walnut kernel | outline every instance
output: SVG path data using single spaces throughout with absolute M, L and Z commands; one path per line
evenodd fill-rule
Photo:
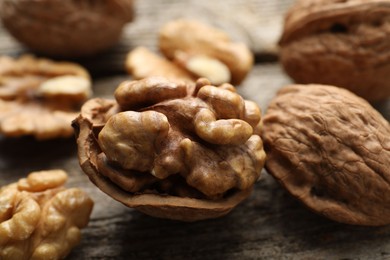
M 218 217 L 226 214 L 240 202 L 248 196 L 254 184 L 258 179 L 265 160 L 265 155 L 259 132 L 261 123 L 260 111 L 253 102 L 246 101 L 234 91 L 234 87 L 227 83 L 220 87 L 212 86 L 207 79 L 199 79 L 196 84 L 184 83 L 154 77 L 141 80 L 124 82 L 120 84 L 115 93 L 116 100 L 94 99 L 88 102 L 83 106 L 81 115 L 74 121 L 79 151 L 80 164 L 84 171 L 97 186 L 115 199 L 130 207 L 133 207 L 153 216 L 189 221 Z
M 30 173 L 27 178 L 19 180 L 19 182 L 11 184 L 0 189 L 0 258 L 5 260 L 10 259 L 60 259 L 65 257 L 70 251 L 75 246 L 79 243 L 81 235 L 79 230 L 88 224 L 93 205 L 92 200 L 82 191 L 76 188 L 65 189 L 62 185 L 64 184 L 67 178 L 67 174 L 61 170 L 50 170 Z
M 0 132 L 6 136 L 15 137 L 27 135 L 31 135 L 38 139 L 45 139 L 61 137 L 71 137 L 73 133 L 70 123 L 77 114 L 81 105 L 91 94 L 91 84 L 90 77 L 87 71 L 77 64 L 66 62 L 56 62 L 46 59 L 41 59 L 26 55 L 16 59 L 5 56 L 0 57 Z

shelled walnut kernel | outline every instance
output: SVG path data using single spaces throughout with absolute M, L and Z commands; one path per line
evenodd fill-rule
M 72 248 L 78 244 L 80 240 L 80 229 L 85 227 L 88 223 L 93 206 L 93 201 L 82 190 L 75 188 L 71 188 L 67 189 L 62 186 L 67 181 L 67 174 L 61 170 L 50 170 L 30 173 L 26 178 L 22 179 L 15 183 L 5 186 L 0 189 L 0 259 L 6 260 L 10 259 L 62 259 L 70 252 Z
M 159 77 L 152 77 L 137 81 L 122 82 L 115 92 L 116 100 L 96 99 L 90 100 L 83 106 L 81 114 L 74 122 L 78 143 L 80 164 L 84 171 L 99 188 L 115 199 L 130 207 L 134 207 L 152 216 L 190 221 L 219 217 L 226 214 L 250 194 L 254 184 L 259 178 L 265 159 L 262 141 L 260 137 L 261 112 L 255 103 L 245 100 L 235 92 L 235 88 L 229 84 L 224 84 L 218 87 L 212 86 L 207 79 L 199 79 L 196 84 L 182 83 Z
M 177 19 L 166 24 L 160 29 L 159 36 L 159 48 L 165 57 L 160 57 L 143 47 L 136 48 L 128 54 L 126 62 L 126 70 L 136 79 L 140 79 L 151 76 L 161 76 L 173 79 L 190 80 L 194 81 L 200 77 L 206 78 L 214 85 L 219 85 L 225 83 L 240 84 L 244 79 L 253 66 L 253 55 L 246 45 L 242 43 L 233 42 L 225 32 L 194 20 Z
M 5 56 L 0 57 L 0 133 L 6 136 L 15 137 L 27 135 L 31 135 L 38 139 L 47 139 L 59 137 L 69 137 L 74 134 L 70 125 L 72 120 L 77 114 L 81 105 L 91 94 L 91 81 L 88 72 L 83 68 L 77 64 L 66 62 L 55 62 L 47 59 L 37 58 L 27 55 L 25 55 L 17 59 Z

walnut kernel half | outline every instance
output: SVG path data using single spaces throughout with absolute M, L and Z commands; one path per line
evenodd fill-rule
M 99 188 L 115 199 L 130 207 L 134 207 L 152 216 L 190 221 L 219 217 L 226 214 L 249 195 L 254 184 L 259 178 L 265 159 L 262 141 L 259 135 L 261 121 L 260 111 L 253 102 L 245 101 L 230 84 L 225 84 L 220 87 L 212 86 L 207 79 L 199 79 L 196 84 L 180 83 L 163 78 L 147 78 L 137 81 L 127 81 L 120 84 L 115 93 L 116 100 L 94 99 L 88 102 L 83 106 L 81 115 L 74 121 L 79 151 L 80 164 L 84 171 Z
M 62 259 L 70 252 L 72 248 L 78 244 L 81 238 L 80 229 L 85 227 L 88 223 L 94 202 L 82 191 L 76 188 L 65 189 L 63 186 L 67 178 L 67 174 L 61 170 L 33 172 L 26 179 L 22 179 L 17 182 L 1 188 L 0 191 L 0 258 L 5 260 L 10 259 Z
M 0 133 L 10 137 L 15 137 L 31 135 L 40 140 L 61 137 L 71 137 L 73 133 L 70 123 L 77 114 L 81 105 L 91 94 L 91 81 L 88 72 L 83 68 L 76 64 L 68 62 L 55 62 L 47 59 L 37 58 L 29 55 L 25 55 L 16 59 L 5 56 L 0 57 Z

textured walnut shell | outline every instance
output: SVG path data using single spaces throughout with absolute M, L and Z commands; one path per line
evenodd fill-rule
M 390 224 L 390 127 L 387 121 L 373 108 L 364 100 L 346 90 L 331 86 L 317 85 L 291 85 L 280 90 L 275 98 L 271 103 L 264 117 L 264 130 L 263 135 L 267 157 L 266 168 L 289 192 L 314 211 L 333 220 L 350 224 L 376 226 Z
M 110 196 L 126 205 L 152 216 L 187 221 L 194 221 L 219 217 L 228 213 L 251 193 L 254 183 L 259 177 L 265 158 L 262 142 L 257 131 L 244 139 L 239 138 L 226 145 L 214 144 L 204 141 L 194 133 L 195 129 L 191 125 L 192 119 L 192 111 L 205 110 L 208 105 L 199 98 L 191 96 L 198 89 L 198 96 L 207 95 L 207 90 L 218 88 L 209 86 L 207 81 L 202 84 L 198 81 L 197 86 L 175 83 L 157 78 L 148 78 L 140 81 L 123 82 L 115 92 L 116 100 L 93 99 L 84 104 L 80 115 L 73 123 L 77 139 L 80 165 L 93 183 Z M 153 117 L 162 116 L 164 125 L 169 124 L 169 135 L 165 127 L 163 139 L 145 140 L 144 146 L 137 143 L 132 150 L 119 150 L 127 145 L 120 132 L 106 129 L 124 124 L 119 121 L 112 123 L 112 119 L 129 112 L 133 114 L 149 114 Z M 151 127 L 135 128 L 129 125 L 125 138 L 133 138 L 131 142 L 137 142 L 150 135 L 149 131 L 162 132 L 158 128 L 159 122 Z M 253 103 L 245 101 L 246 109 L 238 114 L 247 122 L 242 123 L 248 126 L 260 124 L 260 116 Z M 193 144 L 194 153 L 190 152 L 190 156 L 186 158 L 188 150 L 182 150 L 182 144 Z M 172 193 L 163 188 L 156 188 L 156 185 L 173 185 L 173 189 L 178 190 Z M 217 99 L 213 109 L 223 111 L 225 110 L 218 105 L 225 104 L 222 99 Z M 231 176 L 233 168 L 241 173 L 237 176 Z M 231 118 L 236 111 L 230 111 L 225 118 Z M 139 151 L 130 157 L 125 151 Z M 113 155 L 107 147 L 112 145 L 115 152 Z M 239 129 L 238 120 L 234 120 L 234 126 Z M 217 162 L 212 162 L 216 155 L 220 157 Z M 221 172 L 213 172 L 208 169 L 217 169 Z M 231 92 L 227 88 L 220 93 Z M 225 126 L 231 121 L 223 120 Z M 253 144 L 257 144 L 251 148 L 245 146 Z M 208 101 L 212 103 L 214 99 L 210 97 Z M 213 141 L 220 143 L 219 137 Z M 239 96 L 231 91 L 233 97 Z M 221 178 L 228 178 L 221 183 Z M 245 103 L 240 103 L 243 109 Z M 148 161 L 151 154 L 152 161 Z M 199 117 L 198 113 L 193 117 Z
M 92 55 L 113 46 L 118 40 L 121 34 L 122 28 L 125 24 L 133 19 L 133 1 L 129 0 L 77 1 L 63 0 L 65 1 L 45 0 L 41 1 L 27 0 L 4 0 L 0 2 L 0 15 L 6 29 L 19 41 L 34 50 L 48 55 L 66 57 L 74 57 Z
M 370 101 L 382 100 L 390 96 L 390 43 L 390 0 L 349 0 L 345 1 L 333 0 L 323 0 L 319 1 L 309 0 L 300 0 L 291 8 L 286 17 L 284 31 L 280 43 L 281 48 L 280 57 L 285 70 L 297 83 L 316 83 L 333 85 L 346 88 L 358 95 Z

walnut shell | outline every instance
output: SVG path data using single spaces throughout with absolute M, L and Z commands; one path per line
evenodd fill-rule
M 93 99 L 84 104 L 80 115 L 73 123 L 76 133 L 81 167 L 95 185 L 110 196 L 126 205 L 153 216 L 186 221 L 193 221 L 218 217 L 226 214 L 250 194 L 254 184 L 259 178 L 265 159 L 262 141 L 259 136 L 260 126 L 260 110 L 253 102 L 247 101 L 234 92 L 234 87 L 227 84 L 217 87 L 213 86 L 205 79 L 198 80 L 196 85 L 191 83 L 180 83 L 162 78 L 153 77 L 137 81 L 122 82 L 115 92 L 116 100 Z
M 376 101 L 386 99 L 390 94 L 390 41 L 390 0 L 349 0 L 345 1 L 335 0 L 299 0 L 286 15 L 284 31 L 280 41 L 280 58 L 286 72 L 298 83 L 316 83 L 333 85 L 346 88 L 369 101 Z
M 0 15 L 5 27 L 16 39 L 30 48 L 43 54 L 55 56 L 68 57 L 75 57 L 92 55 L 113 46 L 118 40 L 121 34 L 122 28 L 125 24 L 133 19 L 133 0 L 125 0 L 74 1 L 66 0 L 62 1 L 46 0 L 39 1 L 29 0 L 4 0 L 0 2 Z
M 293 195 L 314 211 L 336 221 L 350 224 L 376 226 L 390 224 L 390 127 L 387 121 L 368 103 L 347 90 L 331 86 L 317 85 L 291 85 L 280 90 L 275 98 L 271 103 L 264 118 L 264 130 L 263 135 L 267 156 L 266 169 Z

